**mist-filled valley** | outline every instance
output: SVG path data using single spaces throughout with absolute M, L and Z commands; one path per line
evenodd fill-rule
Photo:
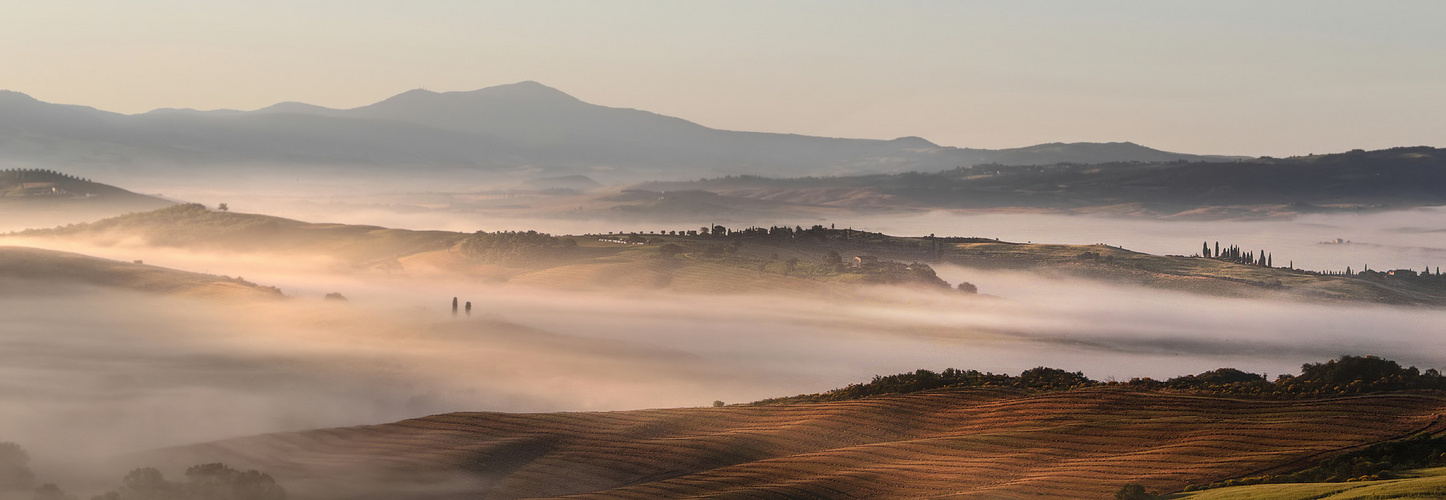
M 742 2 L 168 2 L 0 2 L 0 500 L 914 499 L 1323 500 L 1446 498 L 1446 145 L 1441 145 L 1446 5 L 1427 2 Z
M 1300 301 L 1283 298 L 1214 296 L 1031 272 L 936 263 L 933 269 L 946 284 L 973 283 L 980 295 L 944 288 L 881 285 L 708 292 L 638 282 L 622 275 L 548 282 L 404 259 L 400 268 L 359 267 L 354 254 L 294 247 L 294 237 L 261 233 L 239 248 L 218 232 L 215 244 L 150 241 L 146 236 L 21 233 L 0 238 L 0 245 L 42 248 L 235 279 L 278 288 L 285 296 L 156 294 L 69 278 L 8 277 L 3 286 L 8 408 L 0 419 L 0 436 L 23 437 L 39 475 L 80 488 L 103 488 L 123 470 L 143 465 L 124 458 L 148 450 L 255 434 L 378 423 L 456 411 L 569 412 L 705 406 L 824 391 L 886 374 L 954 368 L 1013 374 L 1037 366 L 1063 368 L 1099 380 L 1160 379 L 1230 367 L 1271 377 L 1298 372 L 1300 364 L 1350 354 L 1371 354 L 1422 367 L 1446 366 L 1438 327 L 1446 312 L 1436 308 Z M 912 234 L 931 232 L 1081 244 L 1101 243 L 1163 253 L 1177 245 L 1196 249 L 1202 233 L 1264 246 L 1284 257 L 1300 251 L 1296 266 L 1367 261 L 1415 265 L 1433 254 L 1432 209 L 1408 213 L 1320 216 L 1278 221 L 1169 222 L 1039 214 L 861 216 L 852 227 Z M 521 224 L 560 234 L 653 232 L 676 222 L 501 220 L 433 213 L 379 218 L 420 229 L 471 227 L 494 230 Z M 739 268 L 708 279 L 745 282 L 766 273 Z M 1313 241 L 1335 233 L 1367 241 L 1329 245 Z M 359 213 L 337 212 L 315 220 L 353 222 Z M 460 313 L 450 309 L 453 296 L 468 305 Z

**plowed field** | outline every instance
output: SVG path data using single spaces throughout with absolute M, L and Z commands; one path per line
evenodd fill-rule
M 163 451 L 150 459 L 176 464 L 216 461 L 269 471 L 297 494 L 353 498 L 424 497 L 518 498 L 574 496 L 581 498 L 1107 498 L 1125 482 L 1140 482 L 1153 490 L 1174 491 L 1187 485 L 1286 469 L 1335 452 L 1443 427 L 1438 414 L 1446 407 L 1446 398 L 1426 395 L 1379 395 L 1304 401 L 1252 401 L 1101 389 L 1035 394 L 1004 390 L 949 390 L 833 403 L 546 414 L 452 413 L 380 425 L 256 436 Z

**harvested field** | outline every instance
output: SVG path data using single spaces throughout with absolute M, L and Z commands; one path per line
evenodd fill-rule
M 1124 483 L 1139 482 L 1153 490 L 1177 491 L 1187 485 L 1285 470 L 1348 449 L 1444 428 L 1438 414 L 1446 408 L 1446 398 L 1435 395 L 1392 394 L 1303 401 L 1251 401 L 1099 388 L 1035 394 L 1003 389 L 946 390 L 832 403 L 546 414 L 452 413 L 380 425 L 256 436 L 162 451 L 143 459 L 172 466 L 212 460 L 269 471 L 300 496 L 361 498 L 430 497 L 515 498 L 572 496 L 598 499 L 665 498 L 1107 498 Z

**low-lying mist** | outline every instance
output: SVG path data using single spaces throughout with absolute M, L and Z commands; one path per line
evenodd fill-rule
M 227 275 L 281 287 L 294 299 L 258 302 L 188 299 L 23 281 L 0 283 L 5 405 L 0 410 L 0 440 L 19 441 L 37 456 L 37 471 L 59 480 L 69 464 L 147 449 L 267 432 L 385 422 L 448 411 L 583 411 L 707 405 L 716 400 L 734 403 L 831 389 L 885 374 L 952 367 L 1014 373 L 1039 365 L 1078 370 L 1095 379 L 1165 378 L 1227 366 L 1272 376 L 1343 354 L 1375 354 L 1425 368 L 1446 366 L 1446 340 L 1438 335 L 1446 311 L 1220 298 L 944 266 L 937 268 L 944 280 L 974 282 L 985 295 L 883 287 L 814 294 L 694 295 L 634 290 L 565 291 L 482 283 L 451 276 L 392 276 L 336 272 L 304 256 L 223 255 L 137 247 L 71 248 L 78 251 Z M 471 316 L 449 310 L 453 296 L 474 305 Z M 321 300 L 332 290 L 351 299 L 345 302 Z
M 894 213 L 882 215 L 846 214 L 836 210 L 811 217 L 784 214 L 769 220 L 736 220 L 726 215 L 689 216 L 680 213 L 665 221 L 623 216 L 609 211 L 558 212 L 529 210 L 478 210 L 450 205 L 443 197 L 429 203 L 423 193 L 407 195 L 408 201 L 399 205 L 377 202 L 375 195 L 357 198 L 299 199 L 291 197 L 239 197 L 233 209 L 307 220 L 417 229 L 464 231 L 534 230 L 556 234 L 571 234 L 691 229 L 720 223 L 731 226 L 810 225 L 822 224 L 904 236 L 940 235 L 997 238 L 1004 241 L 1064 244 L 1106 244 L 1158 255 L 1188 255 L 1197 253 L 1203 241 L 1239 246 L 1244 250 L 1269 252 L 1278 266 L 1292 264 L 1298 269 L 1342 271 L 1348 266 L 1357 271 L 1367 266 L 1375 270 L 1436 268 L 1446 262 L 1446 206 L 1389 211 L 1301 215 L 1290 219 L 1190 220 L 1028 213 L 990 213 L 962 212 Z M 526 199 L 514 202 L 526 207 Z M 230 199 L 216 194 L 215 200 Z
M 32 452 L 41 477 L 79 488 L 109 486 L 130 463 L 100 472 L 74 466 L 148 449 L 276 431 L 377 423 L 451 411 L 593 411 L 735 403 L 832 389 L 885 374 L 951 367 L 1016 374 L 1039 365 L 1078 371 L 1096 379 L 1165 378 L 1228 366 L 1272 376 L 1344 354 L 1374 354 L 1422 367 L 1446 367 L 1446 340 L 1438 335 L 1446 311 L 1215 297 L 939 265 L 935 270 L 949 283 L 973 282 L 984 295 L 881 287 L 816 293 L 695 295 L 636 289 L 564 290 L 520 287 L 440 272 L 385 273 L 352 269 L 328 255 L 220 253 L 151 247 L 137 241 L 111 246 L 7 237 L 0 244 L 37 246 L 232 277 L 279 287 L 293 299 L 265 302 L 188 299 L 30 281 L 0 281 L 1 369 L 0 441 L 17 441 Z M 1342 268 L 1359 259 L 1375 268 L 1421 266 L 1446 253 L 1446 232 L 1435 209 L 1392 214 L 1313 216 L 1284 222 L 1169 222 L 1041 215 L 921 215 L 866 217 L 837 224 L 887 233 L 985 236 L 1018 241 L 1110 244 L 1155 253 L 1190 253 L 1204 240 L 1262 248 L 1301 267 Z M 687 228 L 681 223 L 485 218 L 445 212 L 401 214 L 383 209 L 327 212 L 323 206 L 310 220 L 463 230 L 534 229 L 557 234 Z M 472 314 L 451 314 L 452 297 L 474 304 Z M 328 292 L 341 292 L 349 301 L 323 301 Z M 1352 244 L 1317 244 L 1339 236 Z

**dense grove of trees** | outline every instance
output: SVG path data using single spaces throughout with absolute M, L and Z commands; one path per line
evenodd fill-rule
M 731 228 L 722 225 L 704 226 L 697 229 L 681 230 L 664 230 L 646 233 L 648 235 L 706 237 L 712 239 L 790 239 L 839 240 L 880 241 L 888 240 L 888 236 L 880 233 L 856 230 L 849 228 L 839 229 L 816 224 L 808 228 L 800 226 L 783 226 Z M 646 236 L 639 233 L 620 233 L 616 236 Z
M 1420 370 L 1415 367 L 1402 367 L 1399 363 L 1374 356 L 1343 356 L 1326 362 L 1303 364 L 1301 375 L 1281 375 L 1271 382 L 1263 376 L 1230 369 L 1222 369 L 1202 374 L 1175 378 L 1162 382 L 1149 379 L 1133 379 L 1128 384 L 1149 389 L 1169 389 L 1196 390 L 1219 394 L 1281 398 L 1303 398 L 1361 394 L 1391 391 L 1422 390 L 1446 390 L 1446 380 L 1437 369 Z
M 1374 356 L 1348 356 L 1320 363 L 1303 364 L 1301 375 L 1281 375 L 1273 383 L 1263 375 L 1225 368 L 1160 381 L 1148 378 L 1136 378 L 1126 382 L 1101 382 L 1089 379 L 1081 373 L 1043 367 L 1027 370 L 1018 376 L 949 368 L 941 372 L 925 370 L 886 376 L 876 376 L 871 382 L 852 385 L 824 393 L 762 400 L 755 404 L 836 401 L 945 388 L 982 387 L 1007 387 L 1036 390 L 1060 390 L 1100 386 L 1119 386 L 1148 390 L 1166 390 L 1270 398 L 1309 398 L 1409 390 L 1446 390 L 1446 379 L 1435 369 L 1421 371 L 1414 367 L 1402 367 L 1399 363 Z
M 528 261 L 543 260 L 563 256 L 576 245 L 575 240 L 534 231 L 520 232 L 496 232 L 490 233 L 479 231 L 470 236 L 459 244 L 460 252 L 468 256 L 491 262 L 524 263 Z
M 914 372 L 884 376 L 875 376 L 870 383 L 856 384 L 824 393 L 771 399 L 760 401 L 754 404 L 837 401 L 856 399 L 878 395 L 908 393 L 948 387 L 1009 387 L 1044 390 L 1058 390 L 1089 386 L 1097 384 L 1079 372 L 1069 372 L 1054 368 L 1038 367 L 1024 371 L 1018 376 L 949 368 L 939 372 L 921 369 Z
M 155 468 L 136 469 L 125 475 L 117 489 L 95 496 L 90 500 L 287 500 L 286 491 L 268 474 L 254 470 L 241 471 L 221 463 L 209 463 L 192 466 L 185 471 L 183 481 L 169 481 Z M 29 467 L 30 458 L 27 452 L 15 442 L 0 442 L 0 497 L 15 498 L 4 494 L 32 490 L 34 500 L 78 500 L 77 496 L 66 492 L 51 482 L 36 487 L 36 477 Z
M 602 240 L 618 243 L 658 244 L 658 256 L 667 261 L 682 255 L 690 259 L 719 263 L 734 267 L 756 270 L 759 274 L 778 274 L 803 278 L 824 279 L 840 277 L 865 283 L 905 285 L 949 286 L 930 265 L 920 262 L 901 262 L 875 258 L 865 263 L 856 262 L 831 248 L 815 259 L 785 258 L 775 253 L 766 257 L 739 251 L 750 241 L 777 239 L 795 240 L 813 238 L 823 241 L 855 240 L 872 244 L 906 244 L 882 234 L 843 229 L 826 228 L 820 225 L 805 229 L 800 226 L 751 227 L 737 230 L 716 225 L 688 231 L 667 230 L 647 234 L 627 233 L 598 235 Z M 689 239 L 670 239 L 661 236 L 697 236 Z M 965 290 L 978 291 L 970 284 Z
M 166 480 L 160 471 L 153 468 L 136 469 L 126 475 L 117 489 L 95 497 L 91 500 L 285 500 L 288 494 L 268 474 L 254 470 L 240 471 L 220 463 L 194 465 L 185 471 L 185 480 L 179 482 Z

